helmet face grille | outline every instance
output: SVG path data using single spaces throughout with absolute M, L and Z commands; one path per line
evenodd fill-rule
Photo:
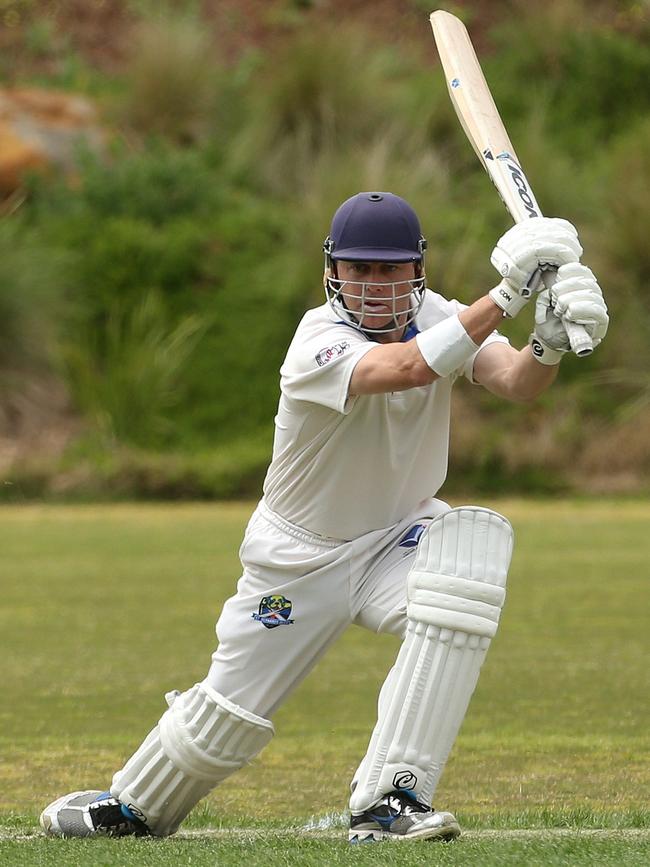
M 399 328 L 405 328 L 414 321 L 424 302 L 425 278 L 421 277 L 390 283 L 378 283 L 343 280 L 328 276 L 325 285 L 327 299 L 335 314 L 349 324 L 361 331 L 373 334 L 389 333 Z M 380 301 L 382 309 L 377 311 L 377 306 Z M 389 295 L 385 294 L 388 286 L 391 290 Z M 380 297 L 377 293 L 378 289 L 382 293 Z

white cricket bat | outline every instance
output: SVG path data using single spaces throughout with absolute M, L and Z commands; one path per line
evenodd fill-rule
M 430 15 L 431 26 L 445 75 L 450 97 L 464 131 L 515 222 L 543 215 L 515 153 L 484 76 L 465 26 L 457 17 L 439 9 Z M 582 325 L 564 321 L 573 352 L 579 356 L 586 356 L 593 351 L 592 340 Z M 538 269 L 523 294 L 529 295 L 537 289 L 543 274 Z M 545 271 L 544 281 L 547 286 L 553 285 L 552 271 Z

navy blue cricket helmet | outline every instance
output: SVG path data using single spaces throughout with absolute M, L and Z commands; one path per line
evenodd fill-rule
M 331 260 L 402 262 L 422 262 L 427 243 L 422 234 L 418 217 L 412 207 L 403 199 L 390 192 L 362 192 L 346 200 L 337 210 L 333 217 L 330 232 L 324 243 L 324 251 Z
M 337 209 L 332 221 L 330 232 L 324 242 L 325 264 L 324 284 L 327 300 L 338 317 L 362 331 L 381 334 L 404 328 L 414 321 L 423 304 L 425 291 L 424 258 L 427 243 L 422 234 L 418 217 L 412 207 L 403 199 L 390 192 L 362 192 L 348 199 Z M 399 263 L 415 263 L 415 277 L 392 283 L 389 300 L 392 316 L 372 305 L 374 291 L 387 285 L 339 279 L 336 266 L 337 261 Z

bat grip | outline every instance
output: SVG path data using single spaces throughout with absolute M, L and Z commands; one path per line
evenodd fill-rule
M 583 325 L 566 320 L 564 320 L 564 325 L 567 332 L 572 350 L 577 357 L 585 357 L 589 355 L 593 352 L 593 343 L 591 338 Z
M 563 322 L 573 353 L 578 357 L 585 357 L 591 354 L 593 350 L 593 343 L 591 338 L 583 325 L 564 319 Z M 543 270 L 540 268 L 535 271 L 526 288 L 522 291 L 522 295 L 528 297 L 539 290 L 543 281 L 546 288 L 550 289 L 558 277 L 555 269 Z

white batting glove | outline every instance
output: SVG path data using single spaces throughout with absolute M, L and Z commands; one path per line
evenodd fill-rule
M 564 353 L 570 351 L 571 347 L 564 323 L 568 321 L 583 325 L 592 340 L 594 348 L 600 343 L 607 333 L 609 318 L 606 305 L 600 288 L 592 271 L 587 267 L 578 263 L 571 263 L 558 268 L 556 282 L 549 288 L 540 293 L 536 301 L 535 316 L 535 329 L 529 341 L 532 351 L 539 362 L 546 364 L 558 364 Z
M 538 268 L 546 266 L 558 267 L 573 262 L 578 262 L 583 251 L 574 226 L 564 219 L 556 218 L 534 217 L 514 226 L 500 238 L 491 255 L 491 262 L 504 279 L 488 293 L 493 301 L 502 308 L 505 316 L 513 318 L 529 300 L 520 293 L 529 283 L 532 276 Z

